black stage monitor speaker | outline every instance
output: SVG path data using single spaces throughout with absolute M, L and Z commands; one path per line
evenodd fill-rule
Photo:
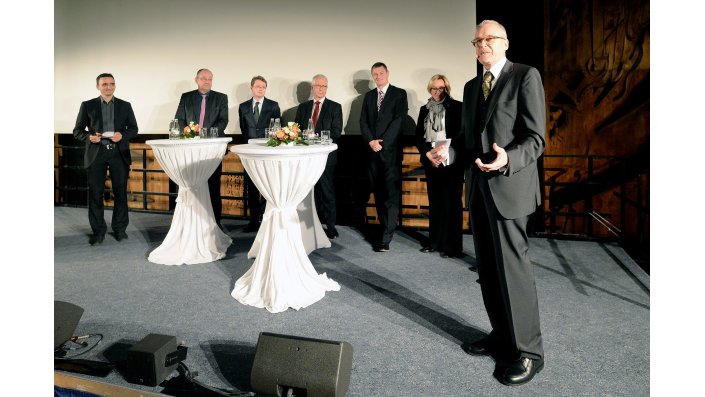
M 295 394 L 309 397 L 343 397 L 347 392 L 350 382 L 350 374 L 352 366 L 352 347 L 349 343 L 314 339 L 261 332 L 258 341 L 251 376 L 251 387 L 254 392 L 271 396 L 281 396 L 289 390 L 306 391 Z
M 150 386 L 156 386 L 162 382 L 176 367 L 179 361 L 170 359 L 177 350 L 177 344 L 176 337 L 158 334 L 150 334 L 137 343 L 128 350 L 127 365 L 127 374 L 126 379 L 128 382 Z
M 62 301 L 54 301 L 54 333 L 55 351 L 65 342 L 72 337 L 75 330 L 84 311 L 84 309 L 74 304 Z

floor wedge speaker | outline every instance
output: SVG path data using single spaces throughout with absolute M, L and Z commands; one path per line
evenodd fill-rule
M 62 301 L 54 301 L 54 333 L 55 351 L 65 342 L 72 337 L 75 330 L 84 311 L 84 309 L 74 304 Z
M 257 344 L 251 376 L 251 387 L 254 392 L 270 396 L 282 396 L 288 389 L 299 390 L 305 390 L 306 397 L 343 397 L 347 392 L 350 382 L 350 374 L 352 366 L 352 347 L 349 343 L 314 339 L 292 336 L 261 332 Z
M 126 378 L 128 382 L 138 384 L 149 386 L 155 386 L 161 383 L 170 373 L 174 371 L 178 362 L 167 366 L 167 356 L 177 351 L 177 344 L 176 337 L 172 336 L 157 334 L 150 334 L 137 343 L 128 350 L 127 365 L 127 374 Z

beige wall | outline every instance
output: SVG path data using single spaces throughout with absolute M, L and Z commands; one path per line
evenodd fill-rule
M 240 134 L 237 118 L 237 104 L 250 98 L 249 82 L 252 75 L 261 74 L 269 81 L 267 97 L 278 101 L 283 111 L 295 107 L 307 93 L 305 85 L 315 73 L 325 73 L 329 78 L 328 97 L 342 104 L 347 134 L 359 134 L 358 114 L 352 105 L 361 92 L 369 88 L 369 67 L 376 61 L 384 61 L 390 69 L 390 83 L 408 90 L 410 115 L 415 121 L 420 107 L 430 95 L 424 90 L 430 76 L 436 73 L 445 73 L 452 83 L 454 96 L 461 101 L 463 84 L 475 75 L 476 63 L 470 42 L 475 24 L 475 0 L 413 0 L 395 1 L 373 0 L 340 1 L 336 0 L 270 0 L 257 2 L 234 0 L 56 0 L 54 36 L 54 129 L 61 134 L 71 132 L 81 101 L 98 96 L 94 78 L 101 72 L 112 72 L 116 78 L 116 96 L 132 102 L 141 133 L 166 133 L 169 120 L 173 117 L 181 93 L 195 88 L 194 75 L 199 68 L 206 67 L 214 72 L 213 89 L 229 95 L 230 121 L 226 133 Z

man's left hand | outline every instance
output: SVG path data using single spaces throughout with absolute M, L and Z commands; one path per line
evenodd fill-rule
M 508 164 L 508 157 L 505 150 L 501 147 L 500 147 L 495 143 L 493 143 L 493 149 L 496 153 L 496 157 L 491 163 L 485 164 L 479 158 L 475 160 L 475 163 L 480 170 L 484 172 L 497 171 Z

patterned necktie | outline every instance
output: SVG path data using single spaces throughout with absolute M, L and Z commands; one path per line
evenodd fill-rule
M 484 99 L 487 100 L 491 90 L 491 83 L 494 77 L 490 71 L 486 71 L 483 76 L 482 92 L 483 92 Z
M 378 90 L 378 96 L 377 107 L 379 113 L 384 96 L 384 92 L 382 90 Z
M 260 115 L 259 102 L 255 102 L 254 117 L 256 124 Z
M 320 107 L 320 101 L 316 101 L 315 104 L 315 106 L 312 117 L 313 128 L 315 129 L 318 120 Z
M 207 95 L 203 94 L 201 95 L 202 97 L 200 110 L 199 121 L 199 126 L 202 127 L 204 126 L 205 115 L 206 101 L 206 96 Z

